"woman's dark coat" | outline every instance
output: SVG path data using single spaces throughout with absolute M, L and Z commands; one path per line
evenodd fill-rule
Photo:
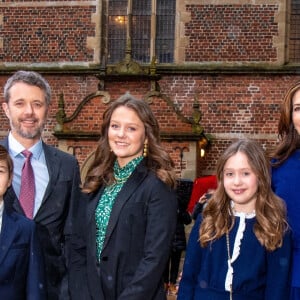
M 153 299 L 158 300 L 167 299 L 163 288 L 162 275 L 170 252 L 170 248 L 176 225 L 176 193 L 168 187 L 152 172 L 148 171 L 142 161 L 129 178 L 116 198 L 111 214 L 99 264 L 96 258 L 96 240 L 95 209 L 103 191 L 102 189 L 96 193 L 89 195 L 81 202 L 87 201 L 87 213 L 85 217 L 81 216 L 85 209 L 80 210 L 74 220 L 77 231 L 73 236 L 71 260 L 70 281 L 70 290 L 73 300 L 79 299 L 116 300 L 132 300 Z

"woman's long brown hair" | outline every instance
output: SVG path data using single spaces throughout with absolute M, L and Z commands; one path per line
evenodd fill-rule
M 228 159 L 237 153 L 240 152 L 245 154 L 251 168 L 256 175 L 258 183 L 257 198 L 255 205 L 256 217 L 256 222 L 254 228 L 254 232 L 261 245 L 265 246 L 267 250 L 274 250 L 282 245 L 283 235 L 287 228 L 286 215 L 286 211 L 284 203 L 279 197 L 275 195 L 271 188 L 271 183 L 270 164 L 261 146 L 253 140 L 243 139 L 232 143 L 224 152 L 219 159 L 217 165 L 217 172 L 218 186 L 203 212 L 203 220 L 200 227 L 200 242 L 201 246 L 206 247 L 208 243 L 216 240 L 231 230 L 234 224 L 234 215 L 231 206 L 231 200 L 225 192 L 224 183 L 224 167 Z
M 300 147 L 300 137 L 295 128 L 293 124 L 292 118 L 293 106 L 293 98 L 296 92 L 300 90 L 300 82 L 299 82 L 290 87 L 284 98 L 281 108 L 280 118 L 278 124 L 278 131 L 279 143 L 275 150 L 270 154 L 271 158 L 276 159 L 272 163 L 273 166 L 278 166 L 282 164 L 296 149 Z
M 174 169 L 174 164 L 168 153 L 164 150 L 160 144 L 160 136 L 159 125 L 149 105 L 145 101 L 136 99 L 127 94 L 115 101 L 111 103 L 103 115 L 103 121 L 101 129 L 101 136 L 97 147 L 95 153 L 94 159 L 89 168 L 83 187 L 83 192 L 92 192 L 97 190 L 100 186 L 112 184 L 115 180 L 113 172 L 113 166 L 116 159 L 115 153 L 111 152 L 108 140 L 108 131 L 110 124 L 111 117 L 115 109 L 121 106 L 124 106 L 135 111 L 138 116 L 145 126 L 145 135 L 147 139 L 148 145 L 147 157 L 145 158 L 147 167 L 156 173 L 159 178 L 171 187 L 175 187 L 176 179 Z

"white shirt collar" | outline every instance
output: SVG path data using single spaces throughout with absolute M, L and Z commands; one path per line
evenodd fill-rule
M 23 150 L 25 150 L 24 146 L 16 140 L 13 136 L 11 132 L 10 132 L 8 136 L 9 151 L 12 156 L 15 157 L 19 155 Z M 33 153 L 33 157 L 37 159 L 39 159 L 43 149 L 42 148 L 42 140 L 40 139 L 39 141 L 30 148 L 27 150 L 29 150 Z

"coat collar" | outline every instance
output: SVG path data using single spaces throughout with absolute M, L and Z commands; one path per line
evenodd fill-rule
M 47 167 L 49 174 L 49 180 L 43 199 L 41 206 L 42 207 L 44 203 L 49 197 L 52 191 L 52 190 L 55 185 L 57 181 L 59 176 L 59 172 L 61 168 L 61 162 L 57 155 L 57 152 L 53 147 L 49 146 L 43 142 L 43 147 L 46 161 Z

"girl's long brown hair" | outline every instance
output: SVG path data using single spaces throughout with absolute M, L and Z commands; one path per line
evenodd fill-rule
M 224 167 L 228 159 L 239 152 L 243 153 L 247 156 L 249 164 L 257 177 L 258 182 L 257 199 L 255 204 L 256 218 L 256 222 L 254 228 L 254 233 L 261 244 L 268 250 L 274 250 L 282 245 L 283 235 L 287 228 L 286 215 L 286 211 L 284 203 L 279 197 L 275 195 L 271 188 L 271 183 L 270 164 L 261 146 L 253 140 L 244 139 L 233 142 L 224 152 L 219 159 L 217 165 L 217 171 L 218 186 L 203 212 L 203 220 L 200 227 L 200 242 L 201 246 L 206 247 L 209 242 L 216 240 L 231 230 L 234 224 L 234 215 L 231 206 L 231 200 L 225 192 L 224 183 Z
M 174 164 L 168 153 L 164 150 L 160 144 L 160 136 L 159 125 L 149 105 L 144 101 L 133 98 L 130 94 L 126 94 L 115 101 L 111 103 L 103 115 L 103 121 L 101 129 L 101 136 L 97 147 L 95 153 L 94 159 L 89 168 L 83 186 L 83 192 L 92 192 L 97 190 L 100 186 L 112 184 L 115 180 L 113 172 L 113 167 L 116 157 L 114 153 L 110 151 L 110 148 L 108 140 L 108 131 L 112 114 L 117 107 L 124 106 L 133 110 L 134 110 L 145 126 L 145 133 L 148 143 L 147 157 L 145 158 L 147 167 L 156 173 L 159 178 L 171 187 L 175 187 L 176 181 L 174 168 Z
M 279 143 L 275 150 L 271 154 L 271 158 L 276 158 L 272 163 L 273 166 L 278 166 L 282 164 L 296 149 L 300 147 L 300 136 L 297 132 L 293 124 L 292 118 L 293 106 L 293 98 L 296 92 L 300 90 L 300 81 L 290 87 L 284 98 L 281 108 L 281 111 L 278 126 L 278 131 Z

